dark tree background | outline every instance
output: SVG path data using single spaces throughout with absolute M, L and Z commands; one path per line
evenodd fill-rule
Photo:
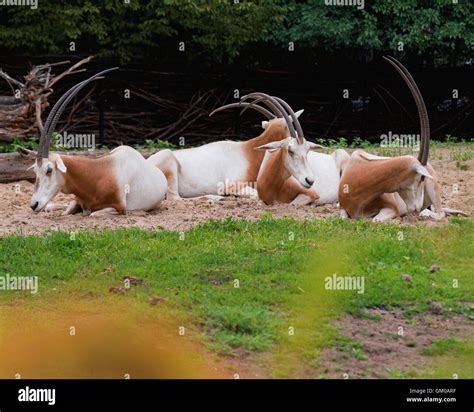
M 363 9 L 353 6 L 326 6 L 324 0 L 297 1 L 177 0 L 139 0 L 64 1 L 38 0 L 38 8 L 0 6 L 0 39 L 1 67 L 11 75 L 22 76 L 30 65 L 56 61 L 67 57 L 74 61 L 91 54 L 97 56 L 90 68 L 97 69 L 120 63 L 122 70 L 101 83 L 80 105 L 74 104 L 75 116 L 66 116 L 62 126 L 69 131 L 99 131 L 103 143 L 113 144 L 142 142 L 147 138 L 169 140 L 175 143 L 183 135 L 189 144 L 231 137 L 244 138 L 257 134 L 258 115 L 246 114 L 240 125 L 235 112 L 223 113 L 210 120 L 206 115 L 216 106 L 235 100 L 237 90 L 240 94 L 255 90 L 276 94 L 286 99 L 296 109 L 305 108 L 303 126 L 310 137 L 359 137 L 374 140 L 389 130 L 397 133 L 418 132 L 417 117 L 410 94 L 391 67 L 380 60 L 383 54 L 392 54 L 403 60 L 418 82 L 427 103 L 435 138 L 444 138 L 446 133 L 470 139 L 473 125 L 473 104 L 472 87 L 474 36 L 474 3 L 470 0 L 366 0 Z M 68 79 L 52 97 L 51 102 L 75 79 Z M 8 92 L 8 85 L 0 83 L 0 95 Z M 124 99 L 124 89 L 130 89 L 131 99 Z M 343 90 L 348 90 L 350 98 L 343 98 Z

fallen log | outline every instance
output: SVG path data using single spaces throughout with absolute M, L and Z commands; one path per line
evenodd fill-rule
M 26 157 L 16 152 L 9 153 L 0 153 L 0 183 L 9 183 L 22 180 L 33 182 L 35 181 L 35 174 L 33 169 L 27 170 L 34 162 L 34 159 Z M 97 157 L 105 154 L 109 152 L 108 150 L 99 150 L 95 151 L 76 151 L 60 152 L 69 155 L 77 155 L 89 157 Z M 146 157 L 154 153 L 158 150 L 151 150 L 148 149 L 139 151 Z
M 5 153 L 0 155 L 0 183 L 7 183 L 22 180 L 35 181 L 35 176 L 33 170 L 27 170 L 27 168 L 31 166 L 32 160 L 24 157 L 17 153 Z

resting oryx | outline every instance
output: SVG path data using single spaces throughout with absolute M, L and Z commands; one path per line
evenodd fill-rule
M 278 141 L 288 136 L 288 129 L 286 120 L 282 118 L 277 118 L 265 108 L 247 103 L 233 103 L 221 107 L 213 111 L 210 116 L 222 110 L 234 107 L 245 108 L 251 108 L 263 114 L 269 120 L 262 122 L 263 134 L 244 142 L 220 141 L 207 144 L 194 148 L 172 151 L 168 149 L 160 151 L 149 157 L 146 161 L 162 170 L 168 181 L 168 199 L 190 198 L 211 195 L 224 195 L 257 196 L 254 187 L 260 166 L 263 159 L 264 153 L 253 150 L 257 147 L 273 141 Z M 300 110 L 294 115 L 298 117 L 304 110 Z
M 338 149 L 330 155 L 309 151 L 315 149 L 324 147 L 305 140 L 298 117 L 284 100 L 261 93 L 253 93 L 243 97 L 242 100 L 255 99 L 249 107 L 261 102 L 266 105 L 272 111 L 273 115 L 283 118 L 287 124 L 288 135 L 283 140 L 264 144 L 254 149 L 267 151 L 266 152 L 257 177 L 257 189 L 259 197 L 267 204 L 282 203 L 291 203 L 297 205 L 305 205 L 310 204 L 317 205 L 337 202 L 338 186 L 342 166 L 349 156 L 344 150 Z
M 212 194 L 221 195 L 248 195 L 254 192 L 253 188 L 259 175 L 263 186 L 267 176 L 271 180 L 271 175 L 261 173 L 261 167 L 264 156 L 263 150 L 277 150 L 280 146 L 290 142 L 293 135 L 294 125 L 303 111 L 292 112 L 291 116 L 284 110 L 279 109 L 261 93 L 253 93 L 242 97 L 240 102 L 225 105 L 213 111 L 210 115 L 228 108 L 255 109 L 264 115 L 268 120 L 262 122 L 264 132 L 259 136 L 244 142 L 221 141 L 204 145 L 197 148 L 173 151 L 167 150 L 161 151 L 147 159 L 165 173 L 169 183 L 168 196 L 176 198 L 183 197 L 194 197 Z M 285 196 L 277 195 L 278 199 L 268 199 L 264 193 L 262 199 L 269 203 L 276 201 L 286 202 L 294 200 L 300 194 L 296 203 L 301 204 L 313 203 L 317 205 L 336 202 L 339 179 L 342 165 L 350 156 L 343 150 L 337 150 L 331 155 L 311 152 L 309 163 L 316 180 L 315 187 L 320 197 L 314 196 L 314 191 L 304 187 L 294 178 L 288 180 L 284 187 Z M 294 168 L 288 177 L 294 172 L 306 158 L 299 158 L 300 147 L 295 147 L 297 152 L 293 159 Z M 258 105 L 259 100 L 263 102 L 270 110 Z M 289 107 L 286 103 L 280 100 L 285 107 Z M 303 180 L 304 185 L 309 184 Z
M 342 216 L 352 218 L 363 217 L 373 217 L 373 221 L 385 221 L 415 211 L 419 212 L 424 209 L 419 215 L 440 219 L 447 213 L 464 213 L 460 211 L 442 208 L 439 183 L 434 170 L 428 162 L 430 131 L 428 115 L 422 96 L 414 80 L 408 71 L 402 64 L 392 57 L 384 57 L 398 72 L 408 86 L 416 103 L 420 120 L 421 134 L 421 141 L 418 159 L 410 155 L 394 157 L 382 157 L 369 154 L 361 150 L 354 151 L 344 169 L 339 186 L 339 198 Z
M 48 204 L 59 192 L 75 195 L 75 200 L 70 203 L 63 214 L 73 214 L 81 211 L 85 214 L 97 215 L 104 214 L 123 214 L 128 210 L 149 210 L 157 208 L 166 195 L 167 187 L 166 179 L 162 172 L 148 163 L 141 154 L 131 147 L 121 146 L 113 150 L 110 154 L 94 159 L 78 156 L 71 156 L 54 153 L 49 153 L 50 139 L 61 114 L 69 102 L 81 89 L 94 80 L 100 79 L 102 75 L 117 68 L 113 68 L 101 72 L 78 84 L 66 92 L 53 107 L 48 117 L 41 134 L 37 153 L 22 149 L 22 154 L 30 156 L 34 154 L 37 162 L 33 165 L 36 175 L 36 181 L 31 203 L 31 207 L 35 213 L 44 209 Z

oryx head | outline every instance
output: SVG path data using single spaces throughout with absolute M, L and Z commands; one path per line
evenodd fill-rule
M 44 209 L 49 202 L 61 191 L 65 183 L 64 173 L 65 175 L 67 168 L 59 154 L 51 153 L 47 158 L 37 159 L 33 166 L 36 174 L 36 178 L 34 190 L 30 206 L 34 212 L 39 212 Z
M 314 182 L 314 176 L 308 162 L 307 155 L 309 150 L 324 147 L 307 141 L 304 137 L 302 129 L 298 119 L 304 110 L 294 112 L 290 106 L 282 99 L 262 93 L 257 92 L 243 96 L 239 102 L 226 105 L 214 110 L 210 115 L 222 110 L 229 108 L 242 108 L 241 114 L 248 109 L 252 109 L 256 110 L 265 116 L 268 120 L 262 121 L 262 128 L 267 130 L 274 125 L 282 127 L 286 136 L 285 139 L 269 143 L 256 148 L 256 150 L 265 150 L 272 152 L 281 149 L 283 164 L 288 173 L 296 178 L 303 186 L 308 188 L 312 186 Z M 266 107 L 262 107 L 258 103 L 263 103 Z M 250 103 L 246 100 L 252 100 Z
M 277 97 L 267 95 L 263 93 L 252 93 L 243 97 L 242 100 L 255 99 L 250 105 L 254 105 L 261 101 L 264 104 L 271 110 L 275 117 L 281 118 L 285 120 L 288 131 L 288 136 L 284 140 L 273 142 L 257 147 L 256 150 L 266 150 L 272 152 L 281 149 L 282 163 L 288 174 L 296 178 L 301 185 L 307 188 L 311 187 L 314 183 L 314 175 L 308 161 L 308 154 L 309 150 L 322 147 L 322 146 L 307 141 L 304 137 L 303 131 L 298 118 L 299 117 L 285 101 Z
M 59 154 L 49 153 L 49 148 L 52 135 L 62 113 L 68 104 L 77 93 L 84 87 L 91 82 L 98 79 L 103 79 L 102 75 L 117 68 L 111 68 L 96 74 L 88 79 L 81 82 L 70 89 L 59 99 L 50 112 L 41 133 L 37 152 L 32 152 L 25 149 L 20 150 L 21 154 L 29 156 L 35 156 L 36 160 L 33 166 L 36 176 L 36 181 L 31 203 L 31 207 L 34 212 L 40 212 L 61 190 L 64 186 L 65 180 L 64 174 L 67 172 L 67 168 Z
M 269 143 L 256 148 L 256 150 L 265 150 L 269 152 L 273 152 L 280 149 L 282 158 L 283 164 L 288 173 L 299 181 L 300 184 L 307 188 L 311 187 L 314 183 L 314 175 L 308 161 L 308 154 L 309 150 L 324 147 L 305 140 L 303 143 L 298 143 L 297 139 L 290 136 L 283 140 Z
M 411 184 L 406 187 L 402 188 L 399 192 L 400 195 L 405 202 L 409 212 L 413 211 L 420 212 L 422 209 L 424 201 L 425 189 L 425 179 L 433 179 L 434 177 L 430 174 L 429 170 L 418 161 L 415 162 L 412 167 L 415 173 Z

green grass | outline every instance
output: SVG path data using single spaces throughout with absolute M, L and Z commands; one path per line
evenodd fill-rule
M 411 227 L 394 224 L 375 224 L 371 222 L 334 219 L 307 221 L 284 219 L 276 220 L 267 215 L 257 222 L 227 220 L 202 224 L 184 234 L 162 230 L 152 232 L 138 229 L 127 229 L 80 232 L 72 236 L 68 233 L 56 232 L 43 236 L 11 236 L 0 238 L 0 273 L 21 276 L 39 275 L 39 292 L 36 296 L 25 292 L 0 292 L 0 305 L 14 302 L 21 298 L 22 305 L 37 305 L 55 300 L 58 296 L 67 296 L 69 300 L 106 297 L 110 299 L 109 287 L 120 284 L 124 276 L 131 275 L 145 280 L 143 285 L 135 286 L 126 295 L 116 295 L 116 299 L 143 304 L 143 311 L 149 310 L 148 298 L 154 295 L 163 296 L 167 300 L 159 306 L 174 311 L 199 332 L 203 342 L 221 354 L 238 350 L 270 352 L 274 358 L 274 376 L 291 376 L 299 366 L 290 360 L 296 357 L 316 366 L 321 350 L 334 342 L 359 360 L 365 356 L 355 342 L 346 342 L 332 326 L 333 320 L 346 313 L 378 320 L 365 308 L 402 306 L 409 309 L 408 314 L 429 311 L 428 301 L 435 301 L 441 305 L 447 316 L 451 313 L 463 313 L 474 319 L 474 311 L 462 302 L 473 301 L 474 291 L 474 223 L 468 219 L 455 218 L 447 225 L 432 227 L 422 225 Z M 325 290 L 325 278 L 333 274 L 363 276 L 365 280 L 365 293 L 347 290 Z M 442 270 L 430 274 L 429 268 L 435 262 Z M 411 274 L 412 282 L 402 280 L 402 273 Z M 439 350 L 431 349 L 437 357 Z
M 448 378 L 471 379 L 474 377 L 474 342 L 472 339 L 468 340 L 459 340 L 451 338 L 435 341 L 431 346 L 425 349 L 425 354 L 433 359 L 431 366 L 426 372 L 424 377 L 438 379 Z
M 394 147 L 381 147 L 379 142 L 374 143 L 356 136 L 349 142 L 345 137 L 337 137 L 324 139 L 322 138 L 316 139 L 316 142 L 325 146 L 330 151 L 338 148 L 347 149 L 360 149 L 369 150 L 381 156 L 393 156 L 409 154 L 413 154 L 412 148 Z M 449 158 L 461 163 L 470 160 L 474 157 L 473 142 L 468 140 L 446 135 L 443 140 L 430 140 L 430 158 L 437 158 L 437 149 L 446 148 L 452 149 Z M 38 140 L 35 136 L 25 139 L 21 139 L 14 137 L 12 142 L 0 142 L 0 153 L 14 152 L 17 148 L 22 147 L 32 150 L 36 150 L 38 146 Z M 188 145 L 180 146 L 168 141 L 159 139 L 146 139 L 143 143 L 132 146 L 137 150 L 146 149 L 154 150 L 169 149 L 180 149 L 193 147 Z M 62 146 L 55 145 L 57 133 L 55 133 L 52 144 L 52 150 L 60 151 L 65 149 Z M 113 148 L 102 144 L 96 144 L 94 149 L 109 149 Z M 79 148 L 73 150 L 89 150 L 89 148 Z
M 460 339 L 449 337 L 451 338 L 440 339 L 433 341 L 430 346 L 423 348 L 423 354 L 429 356 L 436 356 L 443 355 L 450 352 L 456 351 L 460 347 L 462 343 Z

